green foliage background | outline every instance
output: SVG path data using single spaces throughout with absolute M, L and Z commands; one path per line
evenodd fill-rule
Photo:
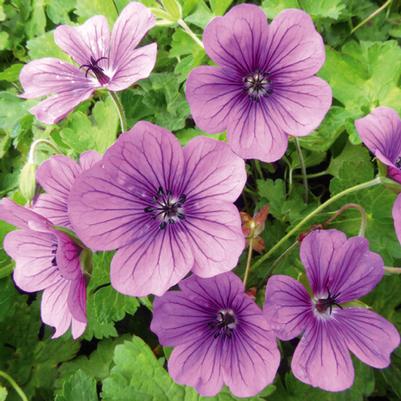
M 301 141 L 310 180 L 310 201 L 305 206 L 299 159 L 292 142 L 283 161 L 270 165 L 248 162 L 248 187 L 237 205 L 252 215 L 255 208 L 266 203 L 270 204 L 270 216 L 263 234 L 268 250 L 293 226 L 323 201 L 346 188 L 373 178 L 377 171 L 369 153 L 362 145 L 352 122 L 379 105 L 391 106 L 401 113 L 401 1 L 392 0 L 384 10 L 353 33 L 352 29 L 381 6 L 384 1 L 362 0 L 264 0 L 259 3 L 271 19 L 284 8 L 302 8 L 311 14 L 327 45 L 326 65 L 318 74 L 329 82 L 333 90 L 333 106 L 319 129 Z M 88 327 L 81 341 L 73 341 L 69 333 L 57 340 L 51 340 L 51 330 L 41 325 L 39 310 L 40 295 L 20 294 L 11 280 L 12 262 L 0 249 L 0 370 L 8 373 L 23 389 L 30 400 L 83 401 L 149 401 L 202 400 L 193 390 L 173 383 L 164 368 L 165 352 L 149 329 L 151 314 L 151 299 L 135 299 L 116 293 L 109 285 L 110 254 L 95 254 L 94 268 L 88 289 Z M 75 157 L 85 150 L 95 149 L 102 153 L 115 141 L 119 127 L 118 117 L 107 93 L 98 92 L 94 98 L 82 104 L 57 126 L 44 126 L 27 111 L 37 101 L 20 99 L 19 72 L 25 62 L 45 56 L 68 58 L 53 42 L 53 31 L 58 24 L 77 24 L 96 14 L 106 15 L 111 25 L 129 0 L 0 0 L 0 197 L 8 196 L 21 203 L 25 202 L 18 188 L 18 180 L 32 141 L 41 138 L 51 139 L 64 154 Z M 176 25 L 155 27 L 144 41 L 158 43 L 157 65 L 150 78 L 121 93 L 130 128 L 137 120 L 146 119 L 169 129 L 184 143 L 194 136 L 202 134 L 194 126 L 184 94 L 186 76 L 194 66 L 210 62 L 202 49 Z M 251 401 L 345 400 L 401 400 L 401 349 L 394 353 L 391 367 L 382 371 L 374 370 L 355 360 L 356 376 L 354 386 L 344 393 L 326 393 L 300 383 L 290 373 L 289 362 L 295 346 L 286 342 L 282 347 L 283 359 L 276 382 Z M 381 254 L 387 266 L 400 266 L 401 248 L 395 236 L 391 215 L 391 207 L 396 195 L 390 189 L 381 187 L 368 190 L 346 197 L 317 217 L 313 223 L 322 222 L 344 203 L 353 202 L 363 205 L 368 215 L 368 236 L 373 250 Z M 401 277 L 387 275 L 382 282 L 364 301 L 401 328 Z M 242 1 L 222 0 L 181 0 L 185 20 L 199 36 L 210 19 L 225 12 L 228 7 Z M 296 249 L 274 263 L 275 271 L 296 277 L 303 271 Z M 359 227 L 359 215 L 352 210 L 342 215 L 332 226 L 343 230 L 349 235 L 357 235 Z M 251 273 L 250 284 L 259 288 L 258 301 L 263 301 L 263 287 L 273 262 L 269 260 Z M 17 393 L 0 376 L 0 400 L 19 400 Z M 231 401 L 236 399 L 225 390 L 212 400 Z M 13 228 L 0 221 L 0 240 Z M 38 160 L 45 160 L 51 155 L 46 148 L 41 149 Z M 236 272 L 242 275 L 245 262 L 243 257 Z M 148 6 L 157 6 L 156 0 L 142 0 Z

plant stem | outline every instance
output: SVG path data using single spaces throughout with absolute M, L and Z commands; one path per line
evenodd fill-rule
M 366 230 L 367 226 L 367 214 L 365 210 L 361 205 L 353 203 L 348 203 L 350 204 L 346 204 L 336 211 L 333 216 L 331 216 L 328 220 L 323 223 L 323 227 L 330 224 L 338 217 L 347 210 L 351 209 L 355 209 L 358 210 L 361 216 L 361 221 L 359 233 L 358 235 L 364 237 L 365 235 Z
M 322 204 L 314 210 L 303 219 L 294 227 L 283 237 L 266 253 L 260 258 L 256 261 L 252 267 L 254 269 L 261 265 L 264 261 L 268 259 L 273 253 L 293 235 L 299 231 L 302 227 L 314 217 L 327 207 L 343 197 L 349 194 L 381 184 L 383 181 L 383 177 L 376 177 L 375 179 L 365 182 L 349 188 L 335 195 Z
M 305 163 L 302 151 L 298 137 L 295 137 L 295 142 L 299 160 L 300 162 L 302 174 L 304 189 L 305 190 L 304 197 L 304 201 L 306 205 L 308 202 L 308 194 L 309 190 L 308 187 L 308 181 Z
M 183 19 L 179 19 L 177 22 L 178 24 L 203 50 L 204 48 L 204 46 L 202 42 L 190 28 Z
M 271 274 L 281 260 L 283 258 L 287 255 L 298 245 L 298 241 L 295 241 L 294 243 L 289 246 L 286 250 L 275 259 L 270 268 L 268 274 Z
M 256 225 L 254 221 L 252 221 L 250 227 L 250 232 L 248 237 L 249 241 L 248 247 L 249 245 L 248 252 L 246 266 L 246 267 L 243 280 L 244 289 L 246 289 L 246 286 L 251 266 L 252 255 L 253 251 L 253 244 L 255 231 Z
M 387 0 L 385 3 L 371 14 L 357 25 L 351 30 L 351 34 L 352 34 L 361 27 L 367 23 L 381 12 L 388 6 L 392 3 L 392 0 Z
M 127 122 L 125 112 L 123 106 L 119 97 L 115 92 L 110 91 L 109 93 L 113 101 L 117 111 L 119 117 L 120 123 L 120 127 L 122 132 L 126 132 L 128 128 L 127 126 Z
M 320 172 L 309 174 L 306 175 L 307 179 L 318 178 L 322 176 L 323 176 L 331 174 L 325 170 Z M 303 175 L 299 175 L 295 174 L 292 176 L 295 178 L 303 178 Z
M 5 379 L 6 379 L 23 401 L 29 401 L 27 397 L 19 385 L 15 382 L 13 378 L 3 371 L 0 370 L 0 377 L 2 377 Z
M 50 141 L 46 139 L 42 139 L 42 138 L 34 141 L 31 145 L 28 156 L 28 163 L 30 163 L 34 164 L 35 162 L 35 154 L 37 146 L 39 146 L 41 144 L 45 144 L 51 148 L 57 153 L 61 153 L 57 147 Z
M 386 273 L 395 274 L 401 274 L 401 268 L 399 267 L 389 267 L 385 266 L 384 269 Z

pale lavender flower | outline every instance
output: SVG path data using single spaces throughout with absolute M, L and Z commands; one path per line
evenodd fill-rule
M 136 47 L 149 29 L 154 26 L 155 20 L 149 9 L 137 2 L 131 2 L 123 10 L 117 20 L 110 35 L 107 19 L 103 16 L 95 16 L 86 21 L 83 25 L 75 27 L 64 25 L 57 28 L 54 34 L 56 44 L 76 62 L 77 66 L 55 58 L 45 58 L 32 61 L 23 68 L 20 75 L 20 80 L 25 92 L 21 96 L 25 98 L 49 97 L 30 110 L 38 119 L 47 124 L 52 124 L 61 120 L 79 104 L 90 97 L 97 88 L 105 88 L 111 91 L 120 91 L 127 88 L 139 80 L 148 77 L 155 64 L 157 47 L 155 43 L 136 49 Z
M 209 133 L 227 131 L 228 141 L 234 151 L 244 158 L 252 158 L 270 162 L 280 159 L 287 149 L 289 135 L 298 136 L 307 135 L 320 125 L 331 104 L 331 89 L 327 83 L 314 75 L 322 66 L 325 60 L 325 51 L 322 38 L 315 28 L 309 15 L 300 10 L 291 9 L 281 12 L 269 26 L 262 8 L 249 4 L 242 4 L 232 8 L 225 16 L 214 18 L 205 29 L 203 40 L 206 52 L 218 66 L 203 66 L 196 68 L 190 73 L 187 83 L 186 94 L 194 120 L 201 129 Z
M 35 202 L 33 210 L 50 220 L 54 225 L 61 226 L 72 229 L 68 214 L 68 199 L 71 188 L 76 178 L 84 171 L 90 168 L 97 162 L 101 160 L 101 156 L 96 151 L 89 151 L 81 154 L 79 163 L 66 156 L 58 155 L 52 157 L 41 164 L 36 173 L 36 177 L 39 184 L 47 193 L 39 195 Z
M 69 215 L 74 230 L 87 246 L 95 250 L 117 250 L 111 263 L 111 283 L 116 290 L 128 295 L 143 296 L 152 293 L 160 296 L 170 287 L 180 281 L 190 270 L 203 277 L 209 277 L 233 269 L 244 247 L 239 210 L 232 204 L 242 192 L 246 179 L 245 166 L 243 160 L 233 153 L 226 143 L 203 137 L 198 137 L 190 141 L 183 149 L 173 134 L 162 128 L 144 121 L 136 124 L 134 128 L 120 136 L 115 144 L 107 150 L 101 162 L 79 175 L 72 187 L 69 200 Z
M 254 396 L 273 382 L 280 360 L 280 356 L 274 336 L 270 330 L 261 310 L 249 296 L 245 294 L 242 282 L 235 274 L 229 272 L 205 279 L 193 276 L 180 282 L 180 291 L 170 291 L 161 297 L 155 299 L 151 326 L 151 330 L 156 333 L 162 345 L 174 348 L 168 362 L 169 373 L 176 382 L 194 387 L 202 396 L 212 396 L 218 393 L 224 385 L 228 386 L 233 394 L 240 397 Z
M 301 243 L 301 257 L 311 289 L 311 296 L 300 282 L 288 276 L 276 275 L 269 279 L 266 290 L 265 314 L 272 328 L 281 340 L 289 340 L 302 334 L 292 359 L 292 371 L 298 379 L 308 384 L 329 391 L 341 391 L 350 387 L 354 380 L 354 372 L 350 352 L 365 363 L 376 368 L 386 368 L 390 363 L 390 354 L 399 345 L 400 337 L 395 327 L 388 321 L 371 310 L 353 305 L 349 303 L 367 294 L 378 284 L 384 273 L 383 261 L 379 255 L 368 250 L 368 240 L 361 237 L 353 237 L 348 240 L 342 232 L 335 230 L 315 230 L 306 236 Z
M 86 328 L 86 283 L 81 269 L 80 256 L 82 250 L 68 235 L 53 228 L 52 224 L 45 218 L 28 209 L 18 205 L 5 197 L 0 203 L 0 219 L 17 227 L 17 230 L 8 233 L 4 240 L 4 248 L 8 255 L 15 260 L 16 264 L 13 274 L 14 281 L 18 287 L 27 292 L 43 291 L 41 305 L 41 319 L 46 324 L 56 328 L 53 338 L 61 336 L 71 328 L 73 338 L 80 337 Z

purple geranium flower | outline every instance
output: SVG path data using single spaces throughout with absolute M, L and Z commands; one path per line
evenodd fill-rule
M 7 234 L 4 240 L 4 248 L 8 255 L 16 261 L 16 266 L 13 273 L 15 284 L 24 291 L 29 292 L 43 291 L 41 306 L 41 317 L 43 322 L 56 328 L 53 338 L 61 336 L 71 327 L 73 338 L 79 337 L 84 331 L 86 327 L 86 286 L 80 263 L 81 248 L 67 235 L 54 229 L 51 223 L 45 218 L 24 207 L 18 205 L 5 197 L 0 203 L 0 219 L 19 228 Z
M 192 276 L 180 282 L 180 291 L 170 291 L 155 300 L 151 330 L 156 333 L 162 345 L 175 347 L 168 361 L 168 370 L 173 379 L 178 383 L 193 386 L 201 395 L 212 396 L 218 393 L 225 383 L 233 394 L 240 397 L 246 397 L 255 395 L 268 385 L 272 383 L 279 365 L 280 356 L 275 339 L 262 312 L 250 297 L 245 294 L 243 285 L 237 276 L 230 272 L 205 279 Z
M 73 65 L 55 58 L 45 58 L 29 62 L 21 71 L 20 80 L 25 92 L 20 96 L 27 98 L 34 98 L 52 95 L 31 109 L 32 113 L 40 120 L 48 124 L 53 124 L 64 118 L 70 111 L 80 103 L 89 98 L 97 88 L 106 88 L 111 91 L 120 91 L 127 88 L 139 80 L 148 77 L 155 64 L 157 47 L 155 43 L 135 49 L 148 30 L 154 26 L 155 20 L 149 9 L 137 2 L 131 2 L 121 13 L 116 22 L 110 35 L 108 23 L 104 16 L 96 16 L 91 18 L 81 26 L 75 27 L 64 25 L 57 28 L 54 35 L 55 41 L 60 48 L 72 57 L 78 66 Z
M 393 109 L 386 107 L 378 107 L 368 115 L 355 121 L 356 128 L 363 142 L 374 155 L 383 163 L 388 167 L 388 176 L 397 182 L 401 184 L 401 120 L 397 113 Z M 401 193 L 393 206 L 393 216 L 396 233 L 401 244 Z
M 390 353 L 399 345 L 400 337 L 395 327 L 385 319 L 368 309 L 354 306 L 348 303 L 369 293 L 382 278 L 384 271 L 383 261 L 379 255 L 369 251 L 367 240 L 361 237 L 347 238 L 342 232 L 335 230 L 316 230 L 306 236 L 301 245 L 301 259 L 305 267 L 307 277 L 311 287 L 312 296 L 307 292 L 300 282 L 288 276 L 276 275 L 269 279 L 266 290 L 265 314 L 278 337 L 283 340 L 289 340 L 303 333 L 292 359 L 292 371 L 298 379 L 310 385 L 330 391 L 340 391 L 350 387 L 354 379 L 354 372 L 350 352 L 368 365 L 378 368 L 386 368 L 390 362 Z
M 54 225 L 66 227 L 72 229 L 68 214 L 68 199 L 71 188 L 76 178 L 84 171 L 90 168 L 97 162 L 101 160 L 101 156 L 96 151 L 89 151 L 81 154 L 79 163 L 63 155 L 59 155 L 52 157 L 41 164 L 37 171 L 36 176 L 37 180 L 46 193 L 39 196 L 34 205 L 34 210 L 51 221 Z
M 205 29 L 203 40 L 207 55 L 220 66 L 202 66 L 194 69 L 188 77 L 186 95 L 196 124 L 208 133 L 217 133 L 227 130 L 228 140 L 233 150 L 244 158 L 253 158 L 268 162 L 278 160 L 286 152 L 289 135 L 302 136 L 309 134 L 321 123 L 331 104 L 331 89 L 327 83 L 314 75 L 325 62 L 325 51 L 321 36 L 315 29 L 311 18 L 303 11 L 291 9 L 281 12 L 269 26 L 264 12 L 256 5 L 244 4 L 236 6 L 225 16 L 214 18 Z
M 246 179 L 244 162 L 230 150 L 227 144 L 206 137 L 198 137 L 190 141 L 183 150 L 173 133 L 157 126 L 143 121 L 136 124 L 134 128 L 119 137 L 116 143 L 107 150 L 102 161 L 79 176 L 71 189 L 69 201 L 69 214 L 74 229 L 82 240 L 91 248 L 97 250 L 118 250 L 111 263 L 111 281 L 114 288 L 127 295 L 142 296 L 152 293 L 160 296 L 170 287 L 180 281 L 190 270 L 203 277 L 209 277 L 233 269 L 244 247 L 239 211 L 233 204 L 243 189 Z

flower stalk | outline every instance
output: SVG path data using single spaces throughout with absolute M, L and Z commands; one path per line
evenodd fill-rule
M 250 271 L 251 267 L 251 263 L 253 250 L 253 245 L 255 234 L 256 225 L 253 219 L 250 224 L 250 232 L 248 238 L 249 242 L 248 247 L 248 252 L 246 266 L 243 282 L 244 288 L 246 288 L 246 286 Z
M 111 91 L 109 92 L 111 99 L 112 99 L 119 117 L 120 123 L 121 133 L 126 132 L 128 129 L 127 121 L 124 109 L 120 99 L 117 93 Z
M 304 203 L 307 204 L 308 202 L 309 189 L 308 188 L 308 179 L 307 175 L 305 162 L 300 144 L 299 139 L 298 137 L 295 137 L 295 143 L 298 156 L 300 163 L 304 188 L 305 193 L 304 194 Z
M 28 399 L 26 395 L 19 385 L 18 385 L 12 377 L 5 372 L 0 370 L 0 377 L 3 377 L 13 388 L 19 396 L 20 397 L 22 401 L 28 401 Z
M 204 48 L 204 46 L 202 42 L 197 36 L 190 28 L 182 18 L 180 18 L 177 22 L 180 27 L 198 44 L 203 50 Z
M 314 210 L 303 219 L 294 227 L 283 237 L 266 253 L 253 264 L 252 268 L 254 269 L 259 266 L 273 254 L 277 250 L 290 238 L 299 231 L 302 227 L 323 210 L 343 197 L 355 192 L 375 186 L 383 183 L 383 177 L 376 177 L 375 179 L 356 185 L 345 190 L 335 195 L 322 204 Z

